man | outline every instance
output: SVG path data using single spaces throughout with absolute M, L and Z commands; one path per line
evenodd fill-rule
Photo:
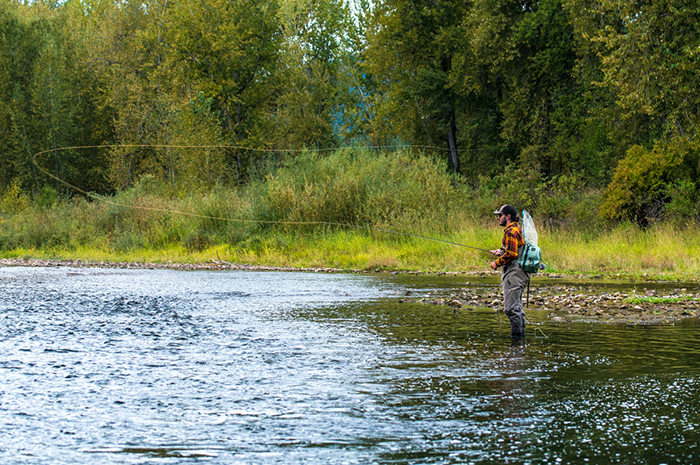
M 493 270 L 501 269 L 501 282 L 504 299 L 504 310 L 510 321 L 511 327 L 511 336 L 515 338 L 523 338 L 525 331 L 525 317 L 522 305 L 522 295 L 529 279 L 527 273 L 522 270 L 517 262 L 517 258 L 525 243 L 517 223 L 519 220 L 517 211 L 512 205 L 503 205 L 500 209 L 494 212 L 497 216 L 499 223 L 504 229 L 503 245 L 501 249 L 490 251 L 498 258 L 490 264 Z

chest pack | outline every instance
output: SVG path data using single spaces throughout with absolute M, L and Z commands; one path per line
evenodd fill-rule
M 538 245 L 538 236 L 531 215 L 525 210 L 522 211 L 522 222 L 523 226 L 522 230 L 523 238 L 525 244 L 519 252 L 517 262 L 521 269 L 528 273 L 536 273 L 540 270 L 544 270 L 545 266 L 542 260 L 541 250 Z

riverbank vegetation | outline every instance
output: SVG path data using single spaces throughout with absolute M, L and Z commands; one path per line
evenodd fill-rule
M 698 141 L 700 10 L 679 0 L 639 2 L 602 0 L 472 1 L 419 2 L 404 0 L 224 0 L 180 1 L 0 0 L 0 253 L 9 256 L 33 255 L 138 260 L 225 260 L 257 263 L 371 269 L 481 269 L 489 262 L 481 251 L 405 235 L 410 234 L 485 248 L 497 245 L 501 235 L 489 213 L 503 202 L 531 212 L 540 227 L 545 258 L 555 272 L 697 275 L 697 247 L 691 236 L 700 221 L 700 148 Z
M 370 150 L 347 150 L 324 154 L 307 151 L 265 177 L 238 189 L 214 188 L 203 191 L 183 192 L 152 176 L 143 176 L 135 186 L 111 196 L 62 197 L 49 187 L 33 200 L 18 189 L 6 192 L 0 200 L 0 208 L 6 213 L 0 222 L 0 249 L 4 258 L 29 258 L 80 259 L 88 261 L 191 262 L 221 261 L 259 265 L 375 270 L 486 271 L 491 255 L 474 248 L 490 249 L 499 246 L 502 233 L 491 212 L 511 197 L 511 184 L 503 181 L 503 189 L 475 188 L 444 169 L 444 161 L 425 155 L 414 155 L 406 151 L 378 154 Z M 569 181 L 560 179 L 558 186 L 539 184 L 522 191 L 529 195 L 520 200 L 532 213 L 557 208 L 557 218 L 535 215 L 548 272 L 694 279 L 700 270 L 700 247 L 694 239 L 694 228 L 668 221 L 642 229 L 632 223 L 603 222 L 585 206 L 601 202 L 601 192 L 567 188 Z

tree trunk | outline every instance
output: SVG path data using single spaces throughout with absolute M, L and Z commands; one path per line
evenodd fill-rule
M 451 116 L 447 134 L 451 160 L 453 167 L 455 173 L 459 173 L 459 162 L 457 146 L 456 137 L 456 123 L 454 111 L 453 111 Z

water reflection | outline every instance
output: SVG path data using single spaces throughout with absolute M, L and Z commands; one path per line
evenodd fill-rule
M 0 268 L 3 297 L 0 301 L 0 418 L 4 433 L 0 442 L 1 463 L 476 463 L 686 463 L 698 461 L 698 364 L 699 327 L 696 319 L 674 326 L 652 327 L 552 323 L 545 312 L 528 311 L 532 331 L 522 344 L 513 344 L 507 319 L 489 309 L 454 312 L 450 308 L 399 302 L 399 295 L 439 286 L 454 286 L 453 279 L 266 273 L 234 273 Z

